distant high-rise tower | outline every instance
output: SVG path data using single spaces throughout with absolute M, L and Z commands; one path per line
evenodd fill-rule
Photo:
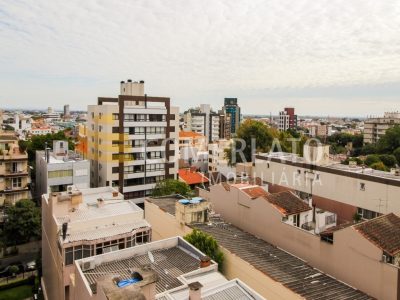
M 295 115 L 295 109 L 293 108 L 284 108 L 284 111 L 279 112 L 279 130 L 281 131 L 285 131 L 289 129 L 296 128 L 297 126 L 297 115 Z
M 64 118 L 69 117 L 70 117 L 70 108 L 68 104 L 66 105 L 64 105 Z
M 231 127 L 231 133 L 234 134 L 236 133 L 239 127 L 241 120 L 241 112 L 240 108 L 237 103 L 237 98 L 225 98 L 224 101 L 223 111 L 225 115 L 230 115 Z

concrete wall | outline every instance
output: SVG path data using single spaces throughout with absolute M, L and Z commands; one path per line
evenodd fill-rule
M 51 300 L 54 299 L 64 300 L 64 294 L 63 271 L 62 258 L 57 246 L 57 226 L 51 212 L 50 203 L 43 199 L 42 204 L 42 254 L 43 276 L 42 280 L 44 283 L 44 287 L 46 291 L 47 299 Z
M 381 262 L 382 251 L 363 237 L 351 226 L 334 234 L 334 243 L 332 244 L 320 241 L 320 237 L 309 232 L 282 222 L 282 216 L 265 198 L 250 199 L 247 195 L 236 188 L 231 187 L 230 191 L 226 191 L 222 185 L 215 185 L 210 187 L 210 192 L 199 190 L 199 196 L 211 200 L 212 208 L 226 220 L 245 231 L 257 236 L 268 242 L 281 248 L 306 261 L 312 266 L 367 293 L 379 299 L 398 299 L 397 290 L 399 274 L 399 268 Z
M 319 179 L 305 175 L 304 171 L 310 172 L 310 169 L 290 165 L 283 163 L 256 159 L 255 170 L 256 176 L 262 178 L 263 181 L 273 185 L 277 185 L 291 189 L 308 193 L 316 196 L 315 201 L 322 203 L 332 200 L 344 204 L 342 207 L 332 206 L 335 209 L 330 210 L 338 214 L 338 219 L 352 220 L 352 216 L 358 207 L 385 214 L 387 213 L 400 211 L 400 202 L 397 197 L 400 193 L 400 187 L 361 179 L 347 176 L 343 176 L 321 171 L 314 171 L 314 173 L 319 175 Z M 365 190 L 361 190 L 360 186 L 361 182 L 365 184 Z M 329 209 L 327 205 L 325 209 Z
M 192 229 L 183 224 L 179 223 L 174 216 L 167 213 L 162 210 L 156 205 L 145 200 L 145 219 L 151 224 L 152 228 L 152 241 L 155 241 L 171 237 L 179 236 L 183 236 L 191 232 Z

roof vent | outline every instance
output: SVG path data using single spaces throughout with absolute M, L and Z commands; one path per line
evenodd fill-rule
M 102 198 L 98 198 L 97 201 L 97 206 L 99 207 L 103 207 L 105 203 L 104 199 Z

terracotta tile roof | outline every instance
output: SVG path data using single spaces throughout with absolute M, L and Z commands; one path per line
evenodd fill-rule
M 195 132 L 187 131 L 180 131 L 179 134 L 179 138 L 195 138 L 202 137 L 204 136 L 200 134 Z
M 252 198 L 250 199 L 255 199 L 263 196 L 267 196 L 268 194 L 262 187 L 258 186 L 251 186 L 247 188 L 243 188 L 240 190 L 244 192 Z
M 195 184 L 208 183 L 209 181 L 204 175 L 198 172 L 192 171 L 188 169 L 179 169 L 179 175 L 180 179 L 181 179 L 189 185 Z
M 285 191 L 280 193 L 270 194 L 264 196 L 267 200 L 277 208 L 282 214 L 287 215 L 292 215 L 311 210 L 311 207 L 305 202 L 291 192 L 289 191 Z
M 395 255 L 400 252 L 400 217 L 392 213 L 384 215 L 371 220 L 366 221 L 360 224 L 355 225 L 354 228 L 367 239 L 373 243 L 378 247 L 391 255 Z

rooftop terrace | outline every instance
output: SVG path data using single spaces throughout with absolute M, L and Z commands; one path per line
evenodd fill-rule
M 159 277 L 156 287 L 156 293 L 158 294 L 184 285 L 183 281 L 179 279 L 180 276 L 200 269 L 200 261 L 203 256 L 201 252 L 191 246 L 180 238 L 176 237 L 165 240 L 158 241 L 111 253 L 105 254 L 95 257 L 96 263 L 94 268 L 90 270 L 84 270 L 83 273 L 93 292 L 96 292 L 96 283 L 105 275 L 118 275 L 122 280 L 131 278 L 131 270 L 149 267 L 157 273 Z

